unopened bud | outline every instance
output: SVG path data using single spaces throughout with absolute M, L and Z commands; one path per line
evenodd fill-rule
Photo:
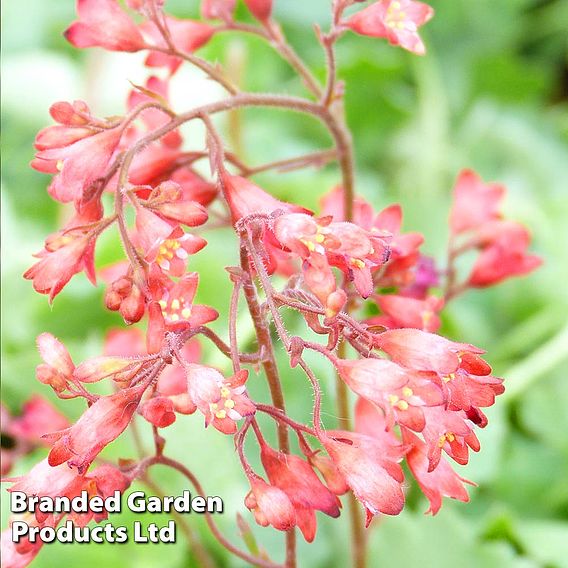
M 120 308 L 120 312 L 127 324 L 137 323 L 143 317 L 145 309 L 145 300 L 143 294 L 137 286 L 133 286 L 131 293 L 121 304 Z
M 168 397 L 158 396 L 147 401 L 141 405 L 140 413 L 150 423 L 159 428 L 163 428 L 169 426 L 175 422 L 176 418 L 173 402 Z

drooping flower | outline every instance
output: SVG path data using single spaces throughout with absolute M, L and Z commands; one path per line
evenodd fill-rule
M 353 223 L 368 232 L 383 239 L 383 244 L 388 243 L 389 254 L 387 263 L 380 265 L 380 274 L 376 274 L 377 266 L 373 267 L 375 285 L 383 288 L 398 287 L 404 295 L 410 295 L 423 299 L 428 288 L 421 293 L 416 289 L 411 293 L 408 287 L 418 283 L 421 287 L 425 280 L 430 287 L 438 283 L 418 272 L 421 257 L 419 248 L 424 239 L 420 233 L 402 233 L 402 210 L 399 204 L 395 204 L 387 207 L 376 215 L 370 205 L 363 197 L 357 196 L 354 201 L 353 210 Z M 332 215 L 334 221 L 345 221 L 344 204 L 344 192 L 342 187 L 337 187 L 321 199 L 322 216 Z
M 418 28 L 429 21 L 434 16 L 434 10 L 426 4 L 412 0 L 379 0 L 357 13 L 347 20 L 346 25 L 355 32 L 364 35 L 375 37 L 385 38 L 393 45 L 398 45 L 407 50 L 419 55 L 424 55 L 426 50 L 423 42 L 418 33 Z
M 367 324 L 378 325 L 382 325 L 388 328 L 415 328 L 430 332 L 436 332 L 442 323 L 438 314 L 444 306 L 444 300 L 435 296 L 431 296 L 423 300 L 395 294 L 376 295 L 376 302 L 384 314 L 367 320 Z
M 388 354 L 392 360 L 404 366 L 420 371 L 433 371 L 445 376 L 455 372 L 460 366 L 464 354 L 468 354 L 467 363 L 472 370 L 477 367 L 485 369 L 488 365 L 479 357 L 484 351 L 469 344 L 453 342 L 441 336 L 416 329 L 392 329 L 378 335 L 376 339 L 377 346 Z
M 146 385 L 142 383 L 137 386 L 121 390 L 114 394 L 101 397 L 88 408 L 74 425 L 67 429 L 49 435 L 48 439 L 54 443 L 48 456 L 48 462 L 50 466 L 56 466 L 67 462 L 71 468 L 77 468 L 78 473 L 83 473 L 105 446 L 112 442 L 127 428 L 144 392 Z
M 380 513 L 392 515 L 396 515 L 400 513 L 404 505 L 404 494 L 402 488 L 404 477 L 402 469 L 399 463 L 403 457 L 405 449 L 395 436 L 388 431 L 378 432 L 372 437 L 362 434 L 344 431 L 329 431 L 322 437 L 321 442 L 355 496 L 363 505 L 367 513 L 367 527 L 375 515 Z
M 468 284 L 473 287 L 485 287 L 497 284 L 510 277 L 524 275 L 533 271 L 542 264 L 542 259 L 538 256 L 527 254 L 527 250 L 530 243 L 530 235 L 527 229 L 518 223 L 502 221 L 488 224 L 478 229 L 476 239 L 481 252 L 479 256 L 475 262 L 468 280 Z
M 72 469 L 63 464 L 56 466 L 50 465 L 47 458 L 37 463 L 26 475 L 11 479 L 15 482 L 8 490 L 9 492 L 20 491 L 30 496 L 35 495 L 42 497 L 73 496 L 80 493 L 85 484 L 84 476 L 80 475 L 75 469 Z M 40 511 L 36 509 L 35 514 L 37 521 L 42 523 L 48 518 L 48 514 Z
M 467 414 L 462 411 L 449 411 L 440 406 L 435 407 L 424 407 L 425 423 L 422 433 L 428 449 L 427 454 L 429 462 L 428 471 L 433 471 L 439 464 L 442 451 L 446 453 L 459 464 L 464 465 L 468 463 L 469 457 L 469 448 L 476 452 L 480 449 L 479 441 L 474 431 L 474 425 L 468 418 Z
M 147 47 L 137 26 L 121 8 L 116 0 L 77 0 L 77 9 L 79 20 L 73 23 L 64 33 L 67 40 L 73 45 L 80 48 L 99 46 L 109 50 L 133 52 L 138 51 Z
M 95 239 L 91 233 L 67 233 L 64 238 L 53 241 L 46 240 L 46 248 L 34 256 L 41 259 L 23 274 L 24 279 L 32 280 L 34 289 L 39 293 L 48 295 L 50 303 L 74 275 L 84 270 L 91 282 L 96 285 L 94 265 L 94 253 Z
M 284 491 L 273 485 L 267 483 L 257 475 L 249 477 L 251 489 L 245 498 L 245 506 L 253 512 L 256 522 L 261 526 L 266 526 L 270 525 L 279 530 L 286 531 L 294 527 L 296 523 L 296 514 L 292 503 Z
M 280 452 L 263 443 L 261 447 L 261 460 L 271 485 L 278 487 L 287 495 L 295 510 L 296 516 L 296 524 L 301 531 L 307 542 L 312 542 L 315 536 L 317 525 L 315 511 L 319 510 L 332 517 L 338 517 L 340 513 L 338 498 L 319 479 L 308 463 L 297 456 Z
M 348 360 L 339 359 L 334 363 L 340 376 L 352 390 L 361 396 L 378 404 L 382 402 L 385 395 L 406 385 L 412 375 L 406 369 L 386 359 L 368 358 L 370 359 Z
M 76 367 L 73 376 L 77 381 L 84 383 L 93 383 L 105 379 L 110 378 L 120 385 L 128 385 L 144 362 L 140 360 L 133 360 L 129 358 L 116 356 L 97 356 L 84 361 Z
M 430 502 L 430 506 L 427 512 L 436 515 L 442 504 L 442 498 L 446 496 L 464 502 L 469 502 L 469 496 L 463 483 L 475 484 L 459 476 L 445 459 L 441 459 L 436 468 L 430 472 L 427 445 L 406 428 L 401 428 L 403 443 L 410 448 L 406 455 L 406 460 L 410 470 L 423 492 Z
M 36 367 L 36 374 L 39 381 L 50 386 L 57 392 L 61 392 L 67 388 L 67 384 L 72 378 L 75 367 L 71 358 L 66 348 L 59 340 L 49 333 L 41 333 L 37 339 L 37 344 L 40 355 L 44 362 Z
M 42 172 L 56 174 L 48 189 L 51 196 L 58 201 L 65 202 L 73 201 L 80 203 L 91 187 L 98 179 L 104 177 L 110 162 L 118 146 L 123 130 L 119 127 L 112 127 L 88 136 L 83 136 L 71 144 L 67 138 L 61 139 L 61 146 L 52 146 L 37 153 L 31 165 L 35 169 Z
M 254 214 L 264 214 L 268 215 L 278 211 L 290 213 L 295 212 L 309 213 L 310 212 L 301 206 L 280 201 L 244 177 L 236 176 L 224 172 L 221 177 L 225 194 L 231 213 L 233 224 L 242 218 Z
M 493 183 L 485 184 L 481 178 L 472 170 L 463 170 L 459 175 L 454 188 L 454 200 L 450 215 L 450 227 L 453 234 L 459 234 L 476 228 L 488 222 L 501 218 L 500 206 L 506 191 L 504 185 Z

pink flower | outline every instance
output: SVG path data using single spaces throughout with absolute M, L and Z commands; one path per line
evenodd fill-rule
M 198 236 L 187 233 L 179 226 L 174 225 L 142 206 L 137 208 L 136 219 L 137 236 L 141 247 L 144 251 L 146 260 L 159 266 L 161 270 L 173 276 L 181 276 L 185 273 L 187 260 L 189 256 L 198 252 L 207 244 L 206 240 Z
M 424 300 L 417 299 L 399 295 L 392 294 L 376 295 L 377 303 L 384 315 L 367 320 L 367 324 L 382 325 L 388 328 L 415 328 L 430 332 L 434 332 L 438 330 L 441 324 L 440 318 L 438 314 L 444 306 L 444 300 L 435 296 L 431 296 Z
M 124 389 L 112 395 L 101 397 L 89 407 L 72 427 L 49 435 L 48 439 L 54 442 L 48 457 L 49 466 L 55 466 L 68 462 L 69 467 L 76 467 L 79 473 L 83 473 L 104 447 L 116 439 L 129 425 L 133 414 L 137 408 L 146 385 L 142 384 L 133 387 Z
M 154 297 L 161 309 L 165 322 L 169 329 L 188 327 L 195 328 L 215 320 L 218 316 L 217 311 L 207 306 L 193 304 L 199 281 L 199 275 L 194 272 L 185 274 L 176 284 L 169 279 L 151 280 L 151 287 Z
M 41 259 L 23 274 L 24 279 L 32 280 L 34 289 L 39 293 L 49 295 L 50 304 L 56 296 L 74 275 L 84 270 L 92 283 L 96 285 L 94 266 L 94 252 L 95 240 L 90 233 L 78 234 L 67 233 L 64 237 L 51 242 L 46 241 L 46 248 L 35 256 Z
M 481 244 L 481 253 L 475 262 L 468 280 L 468 284 L 473 287 L 485 287 L 497 284 L 508 278 L 528 274 L 542 265 L 542 259 L 538 256 L 527 254 L 527 250 L 530 243 L 530 236 L 528 230 L 521 225 L 513 222 L 498 222 L 487 225 L 479 230 L 477 238 Z
M 201 5 L 201 14 L 204 19 L 219 19 L 227 21 L 232 21 L 236 2 L 236 0 L 202 0 Z
M 259 525 L 264 526 L 270 525 L 279 530 L 286 531 L 294 527 L 296 523 L 296 514 L 292 503 L 284 491 L 272 485 L 266 483 L 263 479 L 255 475 L 249 478 L 251 485 L 251 490 L 245 498 L 245 504 L 247 508 L 253 512 L 256 521 Z
M 333 460 L 318 450 L 310 455 L 307 456 L 309 464 L 314 468 L 320 472 L 328 488 L 336 495 L 342 495 L 349 491 L 349 487 L 346 482 L 344 477 L 339 471 Z
M 245 0 L 245 3 L 252 15 L 257 19 L 261 21 L 265 21 L 270 17 L 272 10 L 273 4 L 273 0 Z
M 211 424 L 219 431 L 226 434 L 234 434 L 237 430 L 236 422 L 247 416 L 253 415 L 257 409 L 246 393 L 245 383 L 248 377 L 248 371 L 241 371 L 228 379 L 224 378 L 220 372 L 213 368 L 195 364 L 187 364 L 185 367 L 189 394 L 192 401 L 204 415 L 206 426 Z
M 386 431 L 377 432 L 377 437 L 372 437 L 362 434 L 343 431 L 330 431 L 321 440 L 326 450 L 358 500 L 363 504 L 367 513 L 367 527 L 375 514 L 381 514 L 398 515 L 404 506 L 404 494 L 402 488 L 404 477 L 402 469 L 399 463 L 402 459 L 405 451 L 403 447 L 393 434 Z
M 447 405 L 450 410 L 464 410 L 467 412 L 472 409 L 479 409 L 479 407 L 488 407 L 494 404 L 496 396 L 502 394 L 505 390 L 502 379 L 490 375 L 491 369 L 488 364 L 486 369 L 481 369 L 475 364 L 474 369 L 475 373 L 468 372 L 467 367 L 467 359 L 469 356 L 466 352 L 462 357 L 462 362 L 460 368 L 453 373 L 447 375 L 442 378 L 442 385 L 446 391 Z
M 357 33 L 368 36 L 386 38 L 392 45 L 399 45 L 405 49 L 419 55 L 425 55 L 425 47 L 417 31 L 420 26 L 428 22 L 435 13 L 431 7 L 423 3 L 412 0 L 379 0 L 351 17 L 345 24 Z
M 130 276 L 121 276 L 112 282 L 105 293 L 105 306 L 112 311 L 119 311 L 127 324 L 137 323 L 143 317 L 146 307 L 146 303 L 144 295 L 138 286 L 135 284 Z
M 11 421 L 8 429 L 8 433 L 17 438 L 33 443 L 46 443 L 42 438 L 44 434 L 69 427 L 69 421 L 50 403 L 38 395 L 33 395 L 23 406 L 21 415 L 16 417 Z
M 32 163 L 32 167 L 39 171 L 56 174 L 48 190 L 51 196 L 58 201 L 65 202 L 75 201 L 79 203 L 90 188 L 98 179 L 104 177 L 122 135 L 122 128 L 114 127 L 79 139 L 71 143 L 68 138 L 60 139 L 58 147 L 51 144 L 49 148 L 39 151 Z
M 151 193 L 146 201 L 143 203 L 144 207 L 154 212 L 170 221 L 184 224 L 192 227 L 201 225 L 207 221 L 208 217 L 207 211 L 197 202 L 184 199 L 183 191 L 180 185 L 172 181 L 166 181 L 157 186 Z
M 189 168 L 178 168 L 170 177 L 171 181 L 175 182 L 181 187 L 183 199 L 190 201 L 195 201 L 203 206 L 207 206 L 216 198 L 218 191 L 215 185 L 206 181 L 198 174 Z
M 297 456 L 276 451 L 263 442 L 261 446 L 261 460 L 271 485 L 278 487 L 288 496 L 296 512 L 296 524 L 301 531 L 307 542 L 312 542 L 315 536 L 317 525 L 316 521 L 315 510 L 319 510 L 332 517 L 338 517 L 340 513 L 338 498 L 328 488 L 324 486 L 308 463 Z
M 174 405 L 170 398 L 163 396 L 158 396 L 149 399 L 141 405 L 140 410 L 141 415 L 150 423 L 159 428 L 164 428 L 174 423 L 176 419 L 176 416 L 174 412 Z
M 26 475 L 12 479 L 15 483 L 8 490 L 9 492 L 18 491 L 24 492 L 27 495 L 36 495 L 40 497 L 74 496 L 79 494 L 85 485 L 85 478 L 75 470 L 68 467 L 64 464 L 56 467 L 49 464 L 48 459 L 44 459 L 33 467 Z M 43 523 L 48 519 L 49 514 L 36 510 L 35 515 L 38 522 Z
M 485 184 L 473 170 L 463 170 L 459 175 L 454 190 L 454 202 L 450 214 L 450 226 L 453 234 L 459 234 L 478 227 L 488 222 L 501 218 L 500 206 L 506 191 L 503 185 L 493 183 Z
M 74 378 L 78 381 L 84 383 L 92 383 L 97 382 L 106 378 L 112 378 L 113 381 L 119 384 L 129 384 L 136 374 L 140 369 L 141 361 L 134 360 L 125 357 L 111 356 L 98 356 L 86 360 L 77 366 L 73 374 Z
M 57 392 L 61 392 L 67 388 L 68 381 L 72 381 L 72 378 L 75 367 L 71 358 L 66 348 L 59 340 L 49 333 L 41 333 L 37 339 L 37 344 L 40 355 L 44 362 L 36 368 L 37 379 L 44 384 L 48 384 Z
M 222 177 L 222 181 L 226 198 L 231 212 L 233 223 L 235 223 L 243 217 L 254 214 L 264 214 L 268 215 L 277 211 L 310 213 L 306 209 L 294 204 L 287 203 L 280 201 L 247 179 L 242 177 L 230 175 L 226 173 Z
M 77 11 L 80 19 L 73 23 L 64 33 L 67 40 L 76 47 L 81 48 L 99 46 L 109 50 L 134 52 L 145 48 L 146 44 L 138 28 L 120 7 L 116 0 L 77 0 Z
M 487 364 L 478 355 L 484 353 L 484 351 L 468 344 L 453 342 L 441 336 L 416 329 L 393 329 L 380 334 L 377 338 L 377 346 L 388 354 L 393 361 L 410 368 L 421 371 L 433 371 L 445 376 L 454 372 L 459 368 L 464 354 L 468 353 L 468 363 L 485 369 Z
M 163 20 L 169 32 L 171 40 L 178 50 L 185 53 L 190 54 L 206 44 L 215 32 L 215 28 L 205 23 L 186 19 L 181 20 L 170 16 L 164 16 Z M 167 67 L 172 75 L 182 63 L 182 59 L 178 57 L 173 56 L 157 51 L 150 51 L 145 63 L 150 67 Z M 144 33 L 147 33 L 152 43 L 161 48 L 166 48 L 168 47 L 161 33 L 153 22 L 148 21 L 140 26 Z
M 279 216 L 274 223 L 274 233 L 280 244 L 307 261 L 306 267 L 314 266 L 322 272 L 321 280 L 326 282 L 327 289 L 324 298 L 333 291 L 331 284 L 332 275 L 329 266 L 339 267 L 353 282 L 358 291 L 365 299 L 373 292 L 372 270 L 388 261 L 389 251 L 385 237 L 365 230 L 352 223 L 340 222 L 332 222 L 330 217 L 317 219 L 301 213 L 291 213 Z
M 12 528 L 10 527 L 1 532 L 1 542 L 0 547 L 2 559 L 2 564 L 3 568 L 26 568 L 33 560 L 39 552 L 43 543 L 40 540 L 35 546 L 31 546 L 28 551 L 20 552 L 17 546 L 12 539 Z
M 399 204 L 391 205 L 376 215 L 370 204 L 361 197 L 355 197 L 353 213 L 353 223 L 373 235 L 375 239 L 380 239 L 382 246 L 388 244 L 389 254 L 387 263 L 381 266 L 381 274 L 380 278 L 375 277 L 376 283 L 381 287 L 404 287 L 404 295 L 411 295 L 408 286 L 416 284 L 422 287 L 425 282 L 432 286 L 437 284 L 437 280 L 432 280 L 429 274 L 419 273 L 420 254 L 418 250 L 424 239 L 420 233 L 401 233 L 402 219 L 402 210 Z M 344 193 L 342 187 L 337 187 L 321 200 L 322 214 L 333 216 L 333 221 L 341 221 L 345 220 L 344 211 Z M 416 297 L 423 298 L 425 293 L 417 288 L 411 293 Z M 372 266 L 372 271 L 376 270 L 377 266 Z
M 370 359 L 348 360 L 338 359 L 335 364 L 340 376 L 352 390 L 361 396 L 378 404 L 382 402 L 385 393 L 389 393 L 407 384 L 411 376 L 410 372 L 404 368 L 386 359 L 368 358 Z
M 463 483 L 475 484 L 457 475 L 446 460 L 442 459 L 433 471 L 429 471 L 429 462 L 426 444 L 408 430 L 402 427 L 402 437 L 405 444 L 411 448 L 405 456 L 410 470 L 417 481 L 422 491 L 431 503 L 427 512 L 436 515 L 442 505 L 442 497 L 445 496 L 465 502 L 469 502 L 469 496 Z
M 462 411 L 449 411 L 440 406 L 436 407 L 424 407 L 425 425 L 422 434 L 428 447 L 427 455 L 429 462 L 428 471 L 433 471 L 439 465 L 442 450 L 458 463 L 464 465 L 468 463 L 469 457 L 469 448 L 477 452 L 480 448 L 479 442 L 474 432 L 474 425 L 469 421 L 466 413 Z

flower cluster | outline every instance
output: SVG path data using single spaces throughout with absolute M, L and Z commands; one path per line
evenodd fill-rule
M 488 425 L 484 411 L 505 388 L 481 356 L 484 350 L 439 336 L 442 309 L 459 294 L 533 271 L 541 261 L 527 252 L 530 236 L 523 226 L 500 216 L 504 187 L 485 183 L 469 169 L 459 174 L 450 215 L 451 240 L 446 268 L 421 252 L 422 234 L 402 231 L 402 210 L 396 203 L 375 214 L 370 203 L 355 195 L 351 144 L 341 104 L 343 88 L 336 78 L 335 43 L 348 31 L 381 38 L 419 55 L 426 50 L 416 30 L 434 15 L 430 6 L 411 0 L 378 0 L 347 17 L 344 13 L 356 0 L 334 0 L 330 33 L 317 32 L 329 64 L 326 85 L 320 83 L 292 49 L 272 15 L 273 0 L 244 0 L 254 24 L 236 20 L 236 0 L 202 0 L 202 21 L 180 20 L 166 14 L 161 0 L 127 0 L 125 9 L 115 0 L 77 0 L 78 19 L 64 33 L 71 45 L 127 52 L 145 51 L 149 80 L 129 93 L 125 115 L 98 119 L 84 101 L 54 103 L 49 112 L 56 123 L 37 134 L 33 168 L 52 176 L 48 195 L 74 210 L 64 227 L 48 237 L 36 263 L 23 275 L 51 302 L 75 275 L 83 271 L 95 285 L 97 274 L 105 284 L 104 305 L 132 328 L 114 330 L 107 336 L 103 354 L 75 364 L 65 345 L 48 332 L 39 336 L 37 378 L 61 399 L 79 398 L 87 402 L 83 414 L 73 425 L 38 397 L 27 403 L 21 417 L 7 419 L 6 433 L 17 442 L 7 461 L 5 475 L 14 458 L 40 444 L 49 445 L 48 456 L 9 488 L 32 495 L 72 497 L 83 490 L 103 496 L 125 490 L 153 464 L 172 466 L 201 492 L 200 484 L 186 466 L 165 455 L 165 441 L 159 431 L 176 423 L 194 431 L 203 425 L 233 438 L 250 490 L 243 500 L 258 524 L 286 532 L 287 566 L 295 566 L 295 528 L 310 542 L 316 537 L 316 512 L 339 517 L 344 493 L 350 493 L 365 508 L 368 525 L 376 514 L 399 515 L 405 502 L 403 459 L 430 504 L 429 511 L 437 514 L 444 496 L 467 502 L 469 494 L 448 460 L 466 465 L 470 450 L 480 450 L 475 430 Z M 279 107 L 308 115 L 324 123 L 334 140 L 334 148 L 252 168 L 226 149 L 212 115 L 247 106 Z M 230 31 L 254 33 L 269 42 L 301 77 L 311 98 L 242 92 L 222 69 L 195 54 L 215 35 Z M 226 301 L 226 340 L 208 325 L 220 316 L 214 308 L 194 303 L 200 276 L 192 267 L 191 256 L 209 251 L 202 231 L 220 226 L 234 227 L 240 265 L 226 268 L 234 291 Z M 317 166 L 334 159 L 339 163 L 342 183 L 322 197 L 318 213 L 278 199 L 249 179 L 257 172 Z M 226 98 L 180 113 L 169 102 L 169 80 L 183 62 L 196 66 L 228 92 Z M 339 412 L 348 419 L 351 408 L 347 388 L 356 396 L 354 429 L 322 422 L 321 413 L 322 384 L 303 356 L 306 349 L 322 354 L 341 380 L 337 395 Z M 275 350 L 285 347 L 290 366 L 303 369 L 314 397 L 311 423 L 296 422 L 286 405 Z M 100 465 L 101 452 L 142 417 L 155 444 L 152 454 Z M 115 226 L 126 258 L 110 266 L 99 267 L 94 256 L 97 238 Z M 5 535 L 2 542 L 7 567 L 23 567 L 31 561 L 42 544 L 14 546 Z M 256 335 L 256 351 L 242 350 L 236 325 L 243 297 Z M 191 148 L 180 132 L 181 125 L 201 121 L 207 132 L 202 147 Z M 262 555 L 251 554 L 226 541 L 217 528 L 214 533 L 223 545 L 252 565 L 277 566 Z M 251 399 L 246 382 L 258 381 L 261 368 L 269 385 L 271 402 Z M 210 365 L 202 342 L 208 341 L 231 363 L 231 369 Z M 253 469 L 244 444 L 250 437 L 256 440 L 263 472 Z M 477 256 L 470 274 L 460 280 L 457 258 L 474 251 Z M 284 310 L 295 310 L 304 320 L 293 336 L 281 318 Z M 63 516 L 40 514 L 30 521 L 40 526 L 57 526 Z M 278 435 L 278 448 L 271 447 L 263 430 L 273 421 Z M 211 179 L 201 176 L 195 166 L 202 158 L 210 161 Z M 70 518 L 80 526 L 102 517 L 87 513 Z M 309 341 L 306 326 L 324 341 Z M 222 272 L 211 255 L 208 270 Z M 290 435 L 297 437 L 299 451 L 291 450 Z

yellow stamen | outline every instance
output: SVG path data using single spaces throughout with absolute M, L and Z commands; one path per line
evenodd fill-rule
M 408 409 L 409 407 L 409 406 L 408 402 L 404 400 L 399 400 L 396 405 L 399 409 L 404 411 Z
M 403 387 L 402 392 L 402 393 L 405 398 L 409 397 L 413 395 L 413 391 L 411 388 L 407 387 Z
M 225 410 L 220 410 L 215 413 L 215 416 L 220 419 L 224 419 L 225 418 L 227 414 Z
M 365 267 L 365 263 L 362 260 L 354 258 L 350 260 L 350 264 L 353 266 L 357 268 L 362 269 Z

